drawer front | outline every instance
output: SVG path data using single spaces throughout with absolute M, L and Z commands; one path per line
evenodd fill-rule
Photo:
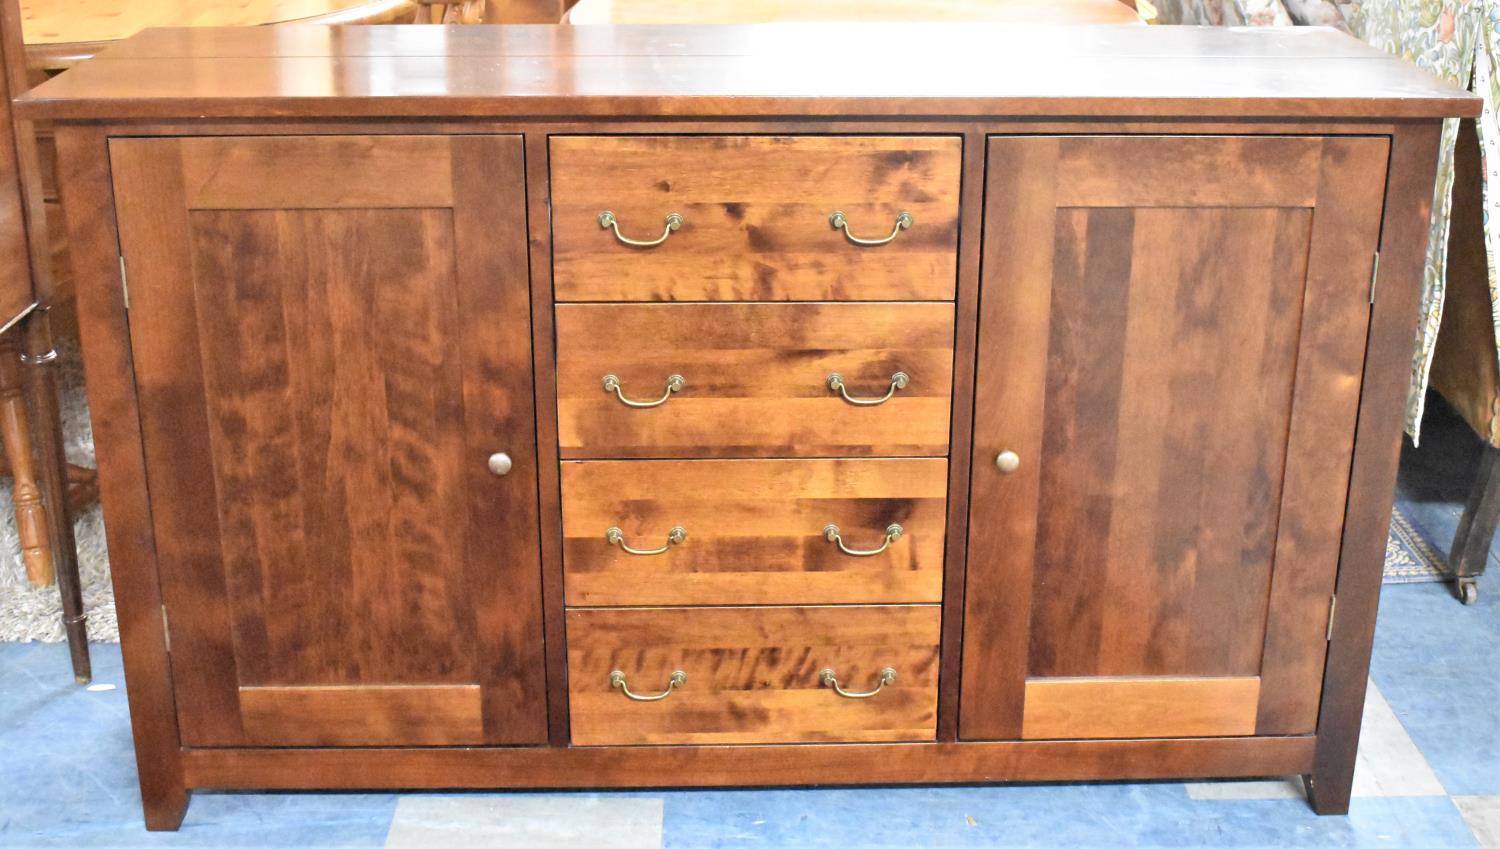
M 821 459 L 817 460 L 576 461 L 562 464 L 565 587 L 567 604 L 583 606 L 646 605 L 904 603 L 941 601 L 948 461 L 941 459 Z M 685 533 L 671 538 L 674 527 Z
M 574 745 L 923 741 L 935 739 L 940 608 L 935 605 L 895 606 L 617 609 L 569 610 L 567 618 L 571 726 Z M 895 677 L 870 698 L 845 697 L 823 681 L 822 670 L 832 669 L 837 685 L 855 693 L 873 690 L 887 667 Z M 623 673 L 623 687 L 639 696 L 660 696 L 677 670 L 685 680 L 655 701 L 634 700 L 611 681 L 613 672 Z
M 954 298 L 962 141 L 956 137 L 836 137 L 639 136 L 635 137 L 554 137 L 550 144 L 555 295 L 562 301 L 753 300 L 941 300 Z M 665 235 L 667 239 L 652 247 L 627 245 L 620 240 L 653 241 Z M 664 221 L 675 212 L 681 225 L 668 233 Z M 834 212 L 844 212 L 845 230 L 833 226 Z M 601 227 L 600 215 L 613 212 L 614 226 Z M 899 230 L 897 220 L 904 211 L 911 225 Z M 896 236 L 884 244 L 857 244 L 854 239 L 878 241 Z
M 875 304 L 824 304 L 745 304 L 559 305 L 556 315 L 560 447 L 564 458 L 787 457 L 818 456 L 941 456 L 947 453 L 952 382 L 954 306 L 947 303 Z M 846 399 L 873 401 L 890 394 L 884 403 L 862 405 Z M 906 377 L 903 388 L 892 390 L 898 372 Z M 832 374 L 840 374 L 842 390 L 829 384 Z

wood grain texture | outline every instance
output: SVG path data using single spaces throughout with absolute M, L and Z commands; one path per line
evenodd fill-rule
M 203 788 L 263 787 L 273 789 L 377 789 L 395 786 L 432 789 L 493 788 L 499 783 L 515 788 L 782 786 L 1081 780 L 1107 775 L 1127 780 L 1204 777 L 1250 777 L 1291 774 L 1309 767 L 1314 746 L 1312 737 L 1155 740 L 1028 741 L 981 743 L 812 744 L 795 745 L 578 747 L 557 749 L 517 748 L 332 749 L 189 749 L 182 754 L 191 786 Z
M 1356 39 L 1331 33 L 1225 32 L 1221 28 L 1016 26 L 978 23 L 841 25 L 658 27 L 462 27 L 475 33 L 364 32 L 365 27 L 301 34 L 278 31 L 225 38 L 209 30 L 157 37 L 180 46 L 163 49 L 163 41 L 129 43 L 44 84 L 17 106 L 26 117 L 141 118 L 514 116 L 518 117 L 903 116 L 947 119 L 1043 116 L 1298 118 L 1381 118 L 1475 116 L 1480 100 Z
M 190 207 L 205 209 L 285 209 L 448 208 L 454 205 L 456 187 L 452 178 L 453 157 L 447 145 L 435 145 L 429 136 L 350 136 L 308 138 L 267 136 L 248 146 L 241 137 L 205 137 L 191 140 L 191 154 L 183 160 L 184 195 Z
M 1309 777 L 1310 799 L 1319 813 L 1346 813 L 1349 807 L 1384 560 L 1401 443 L 1402 409 L 1408 386 L 1410 354 L 1414 342 L 1439 141 L 1439 125 L 1403 126 L 1391 137 L 1389 179 L 1385 185 L 1385 215 L 1381 225 L 1381 279 L 1370 318 L 1343 529 L 1336 588 L 1340 603 L 1328 647 L 1318 719 L 1316 765 Z
M 1383 138 L 1325 139 L 1303 303 L 1297 371 L 1287 443 L 1286 468 L 1274 557 L 1276 562 L 1261 666 L 1262 686 L 1257 732 L 1265 734 L 1309 733 L 1315 729 L 1321 696 L 1326 636 L 1337 575 L 1366 346 L 1371 314 L 1368 283 L 1379 241 L 1389 141 Z
M 495 240 L 491 228 L 521 204 L 520 142 L 506 137 L 431 138 L 428 143 L 454 158 L 452 208 L 194 209 L 183 176 L 203 172 L 185 164 L 201 151 L 226 169 L 263 169 L 266 156 L 242 155 L 239 166 L 191 140 L 118 140 L 111 145 L 125 261 L 132 272 L 132 335 L 149 477 L 160 488 L 153 503 L 160 546 L 162 583 L 174 630 L 174 664 L 191 683 L 178 697 L 185 741 L 226 746 L 246 740 L 238 703 L 240 686 L 471 684 L 483 686 L 485 741 L 532 742 L 545 738 L 539 607 L 515 602 L 538 597 L 535 482 L 526 300 L 524 242 Z M 503 479 L 489 474 L 484 461 L 497 448 L 511 453 L 515 468 Z M 242 138 L 238 149 L 252 152 L 258 142 Z
M 17 120 L 12 114 L 11 100 L 25 90 L 25 70 L 21 55 L 22 44 L 14 10 L 9 3 L 0 4 L 0 332 L 11 326 L 31 309 L 36 301 L 31 259 L 33 241 L 29 227 L 40 227 L 44 222 L 38 220 L 41 200 L 33 128 L 29 121 Z
M 885 606 L 612 609 L 568 611 L 569 694 L 573 743 L 583 745 L 933 740 L 935 730 L 940 608 L 935 605 Z M 885 666 L 897 670 L 897 679 L 871 699 L 847 699 L 819 683 L 821 669 L 834 668 L 841 685 L 852 690 L 870 689 Z M 659 702 L 632 701 L 609 684 L 612 670 L 624 671 L 633 690 L 651 693 L 663 689 L 674 670 L 686 672 L 687 682 Z
M 947 453 L 952 386 L 953 306 L 946 303 L 726 304 L 560 305 L 556 312 L 559 441 L 563 458 L 818 456 L 941 456 Z M 827 376 L 839 372 L 853 396 L 883 396 L 898 370 L 910 376 L 910 383 L 885 404 L 869 407 L 851 405 L 828 388 Z M 668 376 L 680 373 L 686 384 L 660 407 L 634 410 L 603 390 L 604 375 L 617 374 L 626 398 L 655 400 L 664 394 Z
M 246 740 L 250 745 L 295 746 L 459 745 L 486 743 L 481 687 L 477 685 L 406 685 L 402 686 L 333 686 L 241 687 L 238 694 Z
M 84 355 L 94 440 L 99 457 L 100 500 L 109 525 L 107 539 L 120 632 L 133 737 L 146 825 L 151 830 L 176 829 L 189 803 L 180 760 L 181 746 L 156 563 L 157 552 L 149 498 L 134 367 L 122 287 L 107 138 L 98 128 L 68 128 L 58 131 L 58 151 L 67 226 L 74 270 L 90 284 L 78 288 L 79 323 L 88 342 Z
M 986 292 L 1004 292 L 982 314 L 965 631 L 964 736 L 1010 738 L 1023 731 L 1023 678 L 1263 677 L 1261 717 L 1273 729 L 1281 706 L 1318 700 L 1319 687 L 1302 672 L 1322 663 L 1322 648 L 1309 622 L 1325 607 L 1335 561 L 1315 547 L 1337 543 L 1336 527 L 1298 525 L 1319 510 L 1338 512 L 1344 500 L 1336 447 L 1325 445 L 1320 459 L 1295 422 L 1319 419 L 1330 426 L 1351 414 L 1357 376 L 1304 392 L 1304 372 L 1328 361 L 1309 337 L 1344 351 L 1360 349 L 1363 331 L 1343 316 L 1356 316 L 1369 269 L 1358 254 L 1374 251 L 1373 198 L 1330 201 L 1317 179 L 1378 187 L 1385 166 L 1380 139 L 1319 140 L 1318 166 L 1249 170 L 1243 205 L 1188 182 L 1173 197 L 1157 182 L 1144 191 L 1116 185 L 1155 180 L 1133 166 L 1146 159 L 1204 158 L 1206 139 L 1116 139 L 993 139 L 991 153 L 993 237 L 1012 247 L 985 271 Z M 1251 148 L 1259 157 L 1300 162 L 1308 139 L 1228 139 L 1224 164 L 1231 172 Z M 1074 185 L 1066 208 L 1060 199 L 1076 168 L 1088 172 L 1103 205 L 1085 206 Z M 1264 206 L 1268 198 L 1299 202 L 1313 191 L 1293 184 L 1310 179 L 1317 190 L 1316 206 Z M 992 462 L 1005 449 L 1023 458 L 1017 472 L 1002 475 Z M 1289 556 L 1277 548 L 1289 533 L 1301 537 L 1306 556 Z M 1320 508 L 1305 506 L 1302 481 L 1320 482 Z M 1152 206 L 1119 207 L 1121 198 L 1143 198 Z M 1312 726 L 1293 723 L 1280 733 L 1306 733 Z M 1099 725 L 1109 726 L 1109 708 L 1100 708 Z
M 965 581 L 971 468 L 969 461 L 973 434 L 974 378 L 977 356 L 977 332 L 985 202 L 985 139 L 978 127 L 970 126 L 965 132 L 957 297 L 952 421 L 948 491 L 948 522 L 944 565 L 942 654 L 939 687 L 938 741 L 949 742 L 958 740 Z
M 567 601 L 572 606 L 890 603 L 939 602 L 943 569 L 947 461 L 940 459 L 587 461 L 563 463 L 563 519 Z M 687 540 L 659 556 L 631 556 L 605 539 L 606 528 L 619 527 L 633 548 L 662 546 L 672 526 L 687 529 Z M 904 533 L 883 554 L 867 557 L 845 555 L 822 534 L 827 524 L 836 523 L 850 548 L 876 549 L 890 524 L 901 523 Z
M 1026 682 L 1022 737 L 1026 739 L 1165 738 L 1245 736 L 1255 734 L 1256 708 L 1261 682 L 1257 676 L 1216 678 L 1066 678 L 1036 679 Z
M 524 137 L 527 191 L 527 224 L 529 248 L 533 370 L 538 464 L 538 489 L 542 600 L 549 744 L 565 747 L 569 736 L 564 618 L 564 581 L 562 551 L 562 517 L 557 426 L 557 391 L 555 361 L 554 309 L 552 299 L 550 218 L 547 193 L 533 188 L 548 185 L 548 139 L 544 132 L 529 131 Z
M 960 155 L 960 141 L 954 137 L 703 136 L 561 137 L 551 139 L 554 281 L 558 301 L 739 300 L 945 300 L 954 295 Z M 666 215 L 678 212 L 684 222 L 662 245 L 646 249 L 624 245 L 596 220 L 605 209 L 615 213 L 622 234 L 639 241 L 659 238 Z M 829 224 L 833 211 L 846 212 L 851 233 L 862 238 L 886 238 L 900 212 L 909 212 L 915 222 L 886 246 L 858 246 Z

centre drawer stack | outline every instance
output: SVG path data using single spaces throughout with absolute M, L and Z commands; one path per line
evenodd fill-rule
M 559 443 L 561 455 L 567 650 L 572 738 L 575 745 L 929 740 L 935 733 L 953 351 L 961 140 L 950 136 L 556 136 L 550 142 Z

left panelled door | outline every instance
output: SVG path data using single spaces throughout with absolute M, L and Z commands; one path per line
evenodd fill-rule
M 374 746 L 542 743 L 546 737 L 523 147 L 519 136 L 260 136 L 114 139 L 110 147 L 148 481 L 182 741 L 187 746 Z

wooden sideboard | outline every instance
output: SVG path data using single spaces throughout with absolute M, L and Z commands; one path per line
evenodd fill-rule
M 582 787 L 952 782 L 1306 774 L 1319 812 L 1347 810 L 1379 585 L 1442 117 L 1475 114 L 1479 101 L 1331 30 L 814 26 L 148 31 L 21 99 L 22 115 L 55 120 L 147 826 L 175 828 L 193 788 Z

